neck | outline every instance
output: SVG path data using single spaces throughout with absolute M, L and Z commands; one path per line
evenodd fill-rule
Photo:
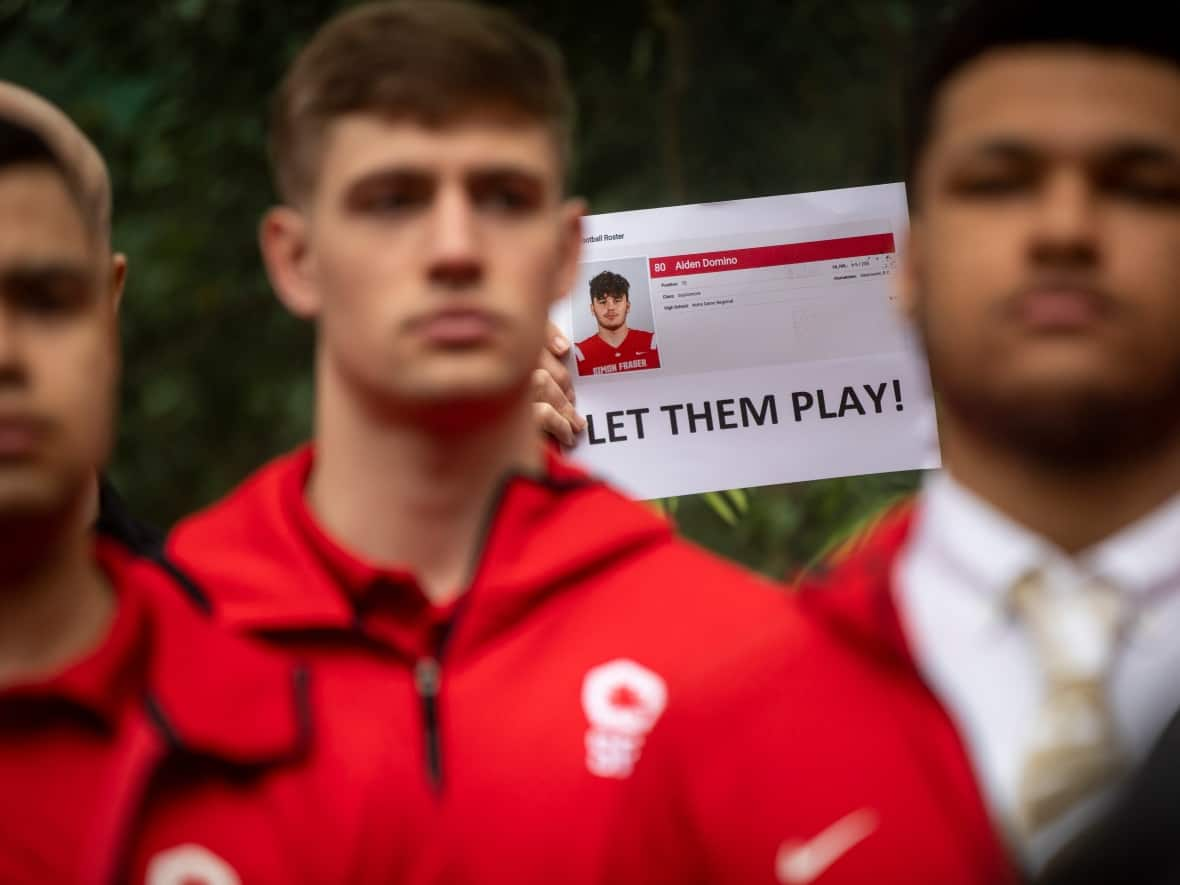
M 599 327 L 598 334 L 601 338 L 613 347 L 618 347 L 624 340 L 629 332 L 629 327 L 625 324 L 615 330 L 609 330 Z
M 1180 491 L 1180 438 L 1152 453 L 1096 468 L 1071 470 L 1057 469 L 1027 455 L 1002 448 L 967 431 L 952 418 L 944 415 L 939 425 L 945 468 L 959 483 L 1014 520 L 1071 554 L 1081 552 L 1152 512 Z
M 0 686 L 44 678 L 76 660 L 98 644 L 107 631 L 115 608 L 115 598 L 92 555 L 93 539 L 87 519 L 89 499 L 84 500 L 65 520 L 53 520 L 53 525 L 37 525 L 35 520 L 20 518 L 0 522 L 0 626 Z
M 315 430 L 316 457 L 306 494 L 310 507 L 326 530 L 367 561 L 410 569 L 415 574 L 426 596 L 438 604 L 459 595 L 470 580 L 493 498 L 507 472 L 525 470 L 539 473 L 543 466 L 543 445 L 532 419 L 531 405 L 525 394 L 478 426 L 440 429 L 406 417 L 376 416 L 353 398 L 338 382 L 321 372 Z

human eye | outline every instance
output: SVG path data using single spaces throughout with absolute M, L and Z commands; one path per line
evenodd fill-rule
M 541 206 L 543 199 L 543 190 L 539 181 L 528 175 L 509 173 L 476 177 L 471 186 L 471 196 L 475 205 L 481 209 L 495 214 L 516 215 L 525 215 L 534 212 Z
M 977 166 L 970 166 L 957 171 L 950 179 L 950 190 L 953 195 L 967 200 L 985 200 L 1006 198 L 1021 195 L 1031 191 L 1037 184 L 1035 173 L 1031 170 L 1006 164 L 982 164 Z
M 27 316 L 47 320 L 65 317 L 75 312 L 86 303 L 88 294 L 85 280 L 81 275 L 48 273 L 44 274 L 32 274 L 11 280 L 7 286 L 9 303 L 16 309 Z
M 1106 176 L 1100 182 L 1102 189 L 1113 197 L 1148 206 L 1180 206 L 1180 176 L 1149 171 L 1128 170 Z
M 433 197 L 434 188 L 433 183 L 427 176 L 394 174 L 379 177 L 363 182 L 354 189 L 348 202 L 351 208 L 362 215 L 381 216 L 394 216 L 405 215 L 427 206 Z

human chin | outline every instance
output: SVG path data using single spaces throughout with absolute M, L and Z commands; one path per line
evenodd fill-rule
M 1180 415 L 1180 351 L 1163 363 L 1146 369 L 1144 361 L 1125 357 L 1120 349 L 1092 345 L 1084 348 L 1073 342 L 1055 350 L 1039 341 L 1036 347 L 999 348 L 1004 357 L 990 360 L 991 370 L 979 373 L 980 355 L 956 353 L 944 347 L 928 350 L 932 377 L 945 409 L 973 428 L 975 433 L 1006 449 L 1021 452 L 1057 469 L 1090 468 L 1145 454 L 1171 435 Z
M 531 366 L 519 367 L 507 364 L 501 355 L 483 353 L 449 353 L 446 359 L 434 359 L 406 380 L 411 381 L 417 398 L 423 401 L 435 400 L 441 403 L 470 400 L 499 399 L 526 387 Z
M 996 368 L 995 380 L 1013 391 L 1043 391 L 1050 395 L 1053 390 L 1070 391 L 1134 386 L 1134 366 L 1093 344 L 1073 341 L 1046 341 L 1014 349 Z
M 0 464 L 0 520 L 35 517 L 58 511 L 65 505 L 70 485 L 68 478 L 59 475 L 42 464 L 27 464 Z

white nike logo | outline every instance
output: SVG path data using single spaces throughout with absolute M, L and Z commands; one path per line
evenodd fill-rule
M 779 881 L 785 885 L 808 885 L 817 879 L 845 854 L 875 831 L 879 822 L 877 813 L 871 809 L 863 808 L 846 815 L 807 841 L 794 839 L 784 842 L 780 847 L 776 860 L 776 871 Z

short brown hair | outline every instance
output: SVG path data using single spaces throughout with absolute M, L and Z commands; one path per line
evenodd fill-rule
M 293 203 L 305 198 L 314 188 L 324 133 L 333 120 L 348 113 L 372 111 L 392 118 L 405 117 L 433 126 L 443 125 L 486 105 L 544 123 L 553 133 L 563 167 L 567 161 L 571 136 L 573 101 L 560 54 L 552 43 L 524 25 L 508 12 L 457 0 L 395 0 L 364 4 L 334 18 L 322 27 L 296 58 L 280 85 L 272 115 L 269 145 L 278 190 L 283 199 Z

